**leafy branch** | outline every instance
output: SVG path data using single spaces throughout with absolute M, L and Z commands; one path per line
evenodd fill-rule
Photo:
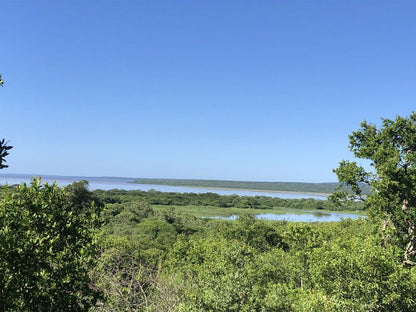
M 13 146 L 8 145 L 7 146 L 8 142 L 5 142 L 5 139 L 1 139 L 3 140 L 0 140 L 0 169 L 6 168 L 9 166 L 4 164 L 2 164 L 6 162 L 5 157 L 9 155 L 9 152 L 8 152 Z

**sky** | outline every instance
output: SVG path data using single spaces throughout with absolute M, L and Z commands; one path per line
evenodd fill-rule
M 83 176 L 103 176 L 309 182 L 326 182 L 337 181 L 333 170 L 342 159 L 354 159 L 348 148 L 348 135 L 359 128 L 361 120 L 379 124 L 381 119 L 410 115 L 416 105 L 416 1 L 311 1 L 179 0 L 175 1 L 109 0 L 36 1 L 26 0 L 3 0 L 0 5 L 0 68 L 5 84 L 0 90 L 0 138 L 6 138 L 14 147 L 7 159 L 8 168 L 0 173 L 17 173 Z

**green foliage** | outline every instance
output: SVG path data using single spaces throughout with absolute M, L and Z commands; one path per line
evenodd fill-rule
M 65 188 L 67 195 L 67 199 L 72 205 L 74 213 L 78 214 L 83 214 L 88 213 L 92 204 L 98 207 L 102 208 L 104 206 L 100 201 L 96 195 L 88 190 L 88 181 L 82 180 L 78 182 L 74 182 L 66 187 Z
M 0 140 L 0 169 L 3 169 L 8 167 L 8 165 L 3 164 L 6 162 L 5 157 L 9 155 L 9 152 L 8 152 L 13 146 L 8 145 L 7 146 L 8 142 L 5 142 L 5 139 L 1 139 L 3 140 Z M 0 84 L 1 86 L 1 78 L 1 74 L 0 77 Z
M 100 294 L 90 286 L 89 271 L 94 264 L 95 245 L 94 236 L 94 230 L 98 224 L 100 209 L 93 205 L 81 215 L 77 215 L 77 210 L 69 199 L 69 194 L 55 185 L 46 183 L 42 185 L 40 179 L 34 179 L 29 187 L 25 183 L 19 187 L 16 192 L 10 192 L 0 203 L 0 310 L 25 311 L 87 311 L 90 306 L 94 304 Z
M 229 241 L 223 238 L 211 237 L 207 239 L 201 239 L 188 243 L 179 241 L 173 250 L 177 262 L 174 263 L 174 268 L 180 268 L 183 277 L 187 284 L 185 303 L 187 310 L 196 311 L 247 311 L 248 306 L 252 310 L 256 310 L 258 293 L 254 287 L 256 279 L 262 276 L 255 268 L 256 255 L 254 250 L 250 248 L 246 245 L 235 240 Z
M 112 236 L 107 238 L 103 238 L 101 245 L 102 250 L 97 265 L 92 272 L 92 276 L 95 286 L 102 290 L 105 296 L 103 301 L 95 308 L 91 311 L 143 311 L 148 309 L 150 304 L 148 298 L 152 291 L 152 287 L 156 284 L 157 274 L 157 266 L 149 260 L 149 249 L 144 248 L 138 241 L 129 239 L 129 237 L 118 237 Z
M 325 244 L 316 249 L 311 253 L 310 266 L 310 276 L 313 286 L 337 303 L 338 309 L 344 311 L 412 311 L 416 305 L 413 296 L 416 289 L 414 282 L 415 277 L 414 273 L 404 269 L 397 261 L 398 250 L 392 246 L 385 248 L 381 247 L 375 237 L 370 236 L 365 238 L 357 237 L 347 240 L 340 238 L 330 244 Z
M 0 185 L 0 200 L 7 196 L 10 192 L 11 191 L 15 188 L 17 187 L 14 186 L 4 185 Z
M 346 311 L 416 311 L 416 266 L 408 266 L 414 262 L 413 246 L 416 215 L 416 114 L 408 118 L 398 118 L 394 121 L 384 120 L 381 128 L 363 123 L 362 128 L 350 137 L 351 149 L 357 157 L 371 160 L 375 171 L 367 172 L 355 162 L 343 161 L 335 172 L 344 185 L 334 197 L 347 200 L 347 209 L 353 210 L 370 208 L 370 217 L 365 220 L 346 220 L 330 223 L 299 223 L 260 221 L 249 215 L 241 215 L 238 221 L 204 220 L 177 213 L 178 207 L 187 207 L 181 212 L 199 209 L 201 213 L 216 208 L 223 210 L 243 209 L 251 213 L 253 209 L 339 209 L 331 201 L 301 200 L 286 200 L 261 196 L 222 196 L 215 194 L 189 194 L 133 191 L 95 191 L 96 196 L 107 205 L 106 225 L 103 229 L 102 251 L 95 281 L 107 297 L 101 306 L 103 311 Z M 367 195 L 364 186 L 375 192 Z M 383 220 L 381 232 L 379 220 Z M 362 204 L 357 199 L 366 200 Z
M 154 213 L 153 210 L 149 204 L 141 202 L 130 202 L 123 204 L 107 204 L 106 209 L 104 215 L 105 224 L 103 230 L 108 234 L 126 235 L 127 234 L 131 235 L 135 233 L 137 229 L 137 224 Z
M 161 303 L 163 308 L 167 304 L 171 304 L 170 300 L 175 285 L 167 285 L 167 281 L 171 281 L 170 275 L 164 280 L 160 280 L 161 265 L 178 236 L 190 235 L 196 232 L 205 221 L 197 218 L 176 215 L 169 213 L 155 213 L 150 205 L 144 202 L 128 202 L 121 204 L 106 204 L 105 217 L 106 224 L 102 227 L 102 231 L 98 264 L 92 272 L 94 284 L 103 292 L 105 297 L 93 311 L 148 311 L 152 309 L 156 311 L 161 311 L 162 307 L 155 309 Z M 154 294 L 164 291 L 163 305 L 162 299 Z
M 286 249 L 288 249 L 288 245 L 284 241 L 282 235 L 275 230 L 270 224 L 263 221 L 258 221 L 251 215 L 241 215 L 235 223 L 226 223 L 221 227 L 218 228 L 218 232 L 227 239 L 237 239 L 243 242 L 249 246 L 260 250 L 265 251 L 275 247 Z
M 350 148 L 356 157 L 371 161 L 374 172 L 367 172 L 354 162 L 343 161 L 338 169 L 334 170 L 342 184 L 350 185 L 357 195 L 361 198 L 360 184 L 367 184 L 375 191 L 367 197 L 366 202 L 372 216 L 383 220 L 382 226 L 385 236 L 385 243 L 392 242 L 398 245 L 403 251 L 402 260 L 404 265 L 414 265 L 416 260 L 416 236 L 414 231 L 416 219 L 416 113 L 412 113 L 408 118 L 398 117 L 394 120 L 382 119 L 382 126 L 378 128 L 374 125 L 363 122 L 360 129 L 350 134 Z M 334 197 L 341 197 L 346 194 L 338 194 Z
M 210 220 L 197 218 L 175 213 L 175 211 L 153 209 L 148 203 L 136 201 L 143 198 L 158 200 L 169 199 L 173 202 L 204 199 L 195 195 L 169 194 L 164 197 L 156 192 L 144 192 L 143 197 L 126 192 L 110 191 L 96 196 L 118 199 L 116 203 L 106 205 L 106 224 L 103 228 L 99 263 L 92 272 L 94 284 L 104 293 L 105 299 L 93 311 L 355 311 L 412 311 L 416 309 L 416 303 L 414 299 L 416 271 L 405 268 L 399 263 L 400 249 L 391 244 L 385 247 L 379 242 L 381 237 L 376 222 L 365 220 L 346 220 L 328 223 L 295 223 L 258 220 L 249 215 L 243 215 L 236 221 Z M 233 200 L 240 201 L 237 195 Z
M 117 203 L 136 202 L 141 201 L 146 202 L 154 206 L 187 206 L 206 207 L 210 206 L 223 208 L 264 209 L 270 209 L 277 208 L 313 210 L 313 209 L 336 210 L 340 210 L 341 208 L 330 201 L 325 200 L 305 199 L 284 199 L 276 197 L 258 196 L 221 195 L 213 193 L 172 193 L 153 191 L 148 192 L 136 190 L 129 191 L 123 190 L 111 190 L 109 191 L 97 190 L 93 192 L 102 203 Z M 360 203 L 353 202 L 343 206 L 341 210 L 363 210 L 364 206 Z
M 280 238 L 281 243 L 267 248 L 257 243 L 265 233 L 260 229 L 269 227 L 261 221 L 243 218 L 239 221 L 219 226 L 201 236 L 180 239 L 176 242 L 165 263 L 165 268 L 175 279 L 176 288 L 181 285 L 182 290 L 175 289 L 173 296 L 182 296 L 169 302 L 180 302 L 176 304 L 177 311 L 413 311 L 416 305 L 413 295 L 416 289 L 414 282 L 414 270 L 409 271 L 397 263 L 398 251 L 393 245 L 387 250 L 378 244 L 378 237 L 375 233 L 373 224 L 365 221 L 351 220 L 327 224 L 299 224 L 273 223 L 269 225 Z M 260 228 L 257 236 L 252 229 Z
M 339 199 L 348 198 L 352 202 L 358 199 L 360 200 L 364 200 L 362 189 L 364 185 L 369 183 L 370 174 L 366 172 L 362 166 L 358 166 L 356 162 L 341 161 L 339 167 L 333 171 L 336 173 L 339 180 L 341 182 L 337 189 L 337 192 L 333 193 L 330 198 L 335 199 Z M 350 187 L 353 193 L 348 192 L 344 190 L 339 190 L 345 185 Z

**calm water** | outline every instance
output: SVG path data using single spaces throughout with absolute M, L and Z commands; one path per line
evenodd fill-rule
M 155 185 L 145 184 L 137 184 L 131 183 L 134 179 L 130 178 L 102 177 L 75 177 L 57 176 L 43 175 L 42 180 L 51 182 L 56 181 L 61 186 L 65 186 L 74 182 L 75 181 L 85 180 L 89 181 L 89 186 L 90 190 L 100 189 L 105 190 L 115 189 L 130 190 L 144 190 L 142 191 L 154 190 L 164 192 L 195 193 L 205 193 L 209 192 L 224 195 L 255 196 L 262 196 L 277 197 L 287 199 L 297 199 L 306 198 L 326 200 L 326 197 L 312 194 L 286 193 L 281 193 L 257 191 L 241 190 L 237 189 L 233 190 L 227 189 L 203 188 L 176 186 Z M 0 175 L 0 184 L 7 184 L 11 185 L 16 184 L 20 184 L 24 182 L 31 182 L 32 176 L 28 175 L 8 174 Z
M 330 212 L 320 213 L 315 213 L 309 212 L 311 213 L 301 213 L 297 214 L 293 213 L 273 214 L 272 213 L 260 214 L 255 215 L 256 219 L 279 221 L 304 222 L 334 222 L 349 218 L 351 219 L 364 218 L 364 216 L 346 213 L 334 213 Z M 237 215 L 233 215 L 228 217 L 215 217 L 213 218 L 228 220 L 235 220 L 239 217 Z
M 166 192 L 176 192 L 183 193 L 187 192 L 194 193 L 204 193 L 208 192 L 215 193 L 222 195 L 230 195 L 235 194 L 241 196 L 264 196 L 277 197 L 289 199 L 301 198 L 326 199 L 326 197 L 306 194 L 288 193 L 280 193 L 240 190 L 229 190 L 210 188 L 201 188 L 189 187 L 140 184 L 128 183 L 134 180 L 130 178 L 96 177 L 75 177 L 53 176 L 42 176 L 42 180 L 50 182 L 56 181 L 61 186 L 69 185 L 75 181 L 88 180 L 90 190 L 100 189 L 105 190 L 115 189 L 130 190 L 140 190 L 147 191 L 152 189 L 157 191 Z M 364 217 L 358 215 L 345 213 L 327 212 L 308 212 L 304 213 L 295 213 L 273 214 L 271 213 L 254 215 L 257 219 L 302 222 L 331 222 L 338 221 L 349 218 L 354 219 Z M 0 175 L 0 184 L 20 184 L 24 182 L 28 183 L 32 180 L 32 176 L 26 175 L 3 175 Z M 228 220 L 235 220 L 239 217 L 236 214 L 229 217 L 215 217 Z

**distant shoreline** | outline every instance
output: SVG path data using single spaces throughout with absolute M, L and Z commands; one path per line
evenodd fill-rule
M 165 186 L 167 187 L 190 188 L 209 191 L 210 190 L 263 193 L 276 194 L 282 194 L 305 195 L 322 197 L 326 197 L 331 194 L 333 189 L 335 189 L 336 183 L 331 182 L 323 183 L 291 182 L 271 182 L 249 181 L 212 180 L 180 179 L 166 179 L 142 178 L 120 177 L 105 177 L 71 176 L 67 176 L 44 174 L 23 174 L 7 173 L 5 174 L 0 174 L 0 179 L 25 179 L 30 180 L 35 176 L 42 177 L 47 180 L 58 180 L 75 181 L 86 180 L 90 182 L 107 181 L 126 183 L 132 185 Z M 250 196 L 262 196 L 260 195 L 247 195 Z M 324 189 L 316 190 L 317 187 Z
M 227 190 L 246 191 L 268 193 L 295 194 L 300 195 L 304 194 L 305 195 L 322 196 L 328 196 L 332 193 L 307 192 L 308 191 L 289 191 L 279 190 L 257 189 L 244 188 L 224 187 L 202 186 L 189 185 L 185 185 L 161 184 L 148 183 L 131 182 L 127 182 L 130 183 L 139 185 L 143 184 L 144 185 L 160 185 L 176 187 L 189 187 L 201 189 Z

